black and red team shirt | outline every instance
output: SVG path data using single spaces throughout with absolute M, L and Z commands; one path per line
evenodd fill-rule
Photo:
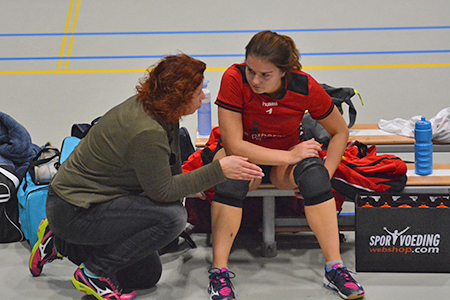
M 283 80 L 285 87 L 284 95 L 279 99 L 274 99 L 267 95 L 254 93 L 249 85 L 245 75 L 246 63 L 232 65 L 226 70 L 222 78 L 220 89 L 215 104 L 222 108 L 241 113 L 243 125 L 243 140 L 268 148 L 274 149 L 287 150 L 300 142 L 300 127 L 305 111 L 309 112 L 314 119 L 319 120 L 325 118 L 332 112 L 334 105 L 331 98 L 320 85 L 308 74 L 301 71 L 292 71 L 289 80 Z

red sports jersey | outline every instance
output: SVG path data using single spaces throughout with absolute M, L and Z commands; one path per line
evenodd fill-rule
M 245 74 L 246 63 L 232 65 L 223 75 L 218 96 L 215 105 L 242 114 L 244 140 L 267 148 L 287 150 L 299 143 L 300 133 L 299 128 L 306 110 L 317 120 L 325 118 L 332 112 L 334 105 L 331 98 L 320 85 L 308 74 L 301 71 L 292 71 L 289 79 L 284 81 L 285 93 L 281 99 L 274 99 L 267 95 L 254 93 L 247 81 Z

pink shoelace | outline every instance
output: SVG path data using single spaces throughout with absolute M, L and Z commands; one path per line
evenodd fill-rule
M 343 274 L 344 277 L 347 282 L 343 285 L 346 287 L 352 289 L 358 289 L 359 287 L 354 283 L 349 275 L 348 271 L 340 264 L 336 264 L 332 266 L 332 268 L 338 270 L 339 273 Z M 342 270 L 339 270 L 340 269 Z

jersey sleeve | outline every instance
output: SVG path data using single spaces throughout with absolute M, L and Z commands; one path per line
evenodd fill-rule
M 223 76 L 222 75 L 221 83 L 217 99 L 214 103 L 220 107 L 236 112 L 242 113 L 243 109 L 243 79 L 241 74 L 234 65 L 226 70 Z
M 322 87 L 317 81 L 310 77 L 309 80 L 310 85 L 309 90 L 309 95 L 311 98 L 310 104 L 308 108 L 308 112 L 309 112 L 313 119 L 320 120 L 325 118 L 330 115 L 334 107 L 334 104 L 331 97 Z

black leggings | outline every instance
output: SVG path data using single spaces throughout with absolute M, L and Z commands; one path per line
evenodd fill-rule
M 76 264 L 83 262 L 88 269 L 101 276 L 108 277 L 116 276 L 126 281 L 125 277 L 138 278 L 137 274 L 132 276 L 123 276 L 128 272 L 142 274 L 155 267 L 150 273 L 155 272 L 149 283 L 159 281 L 161 265 L 157 252 L 180 235 L 185 228 L 187 216 L 185 208 L 178 202 L 165 204 L 153 201 L 142 195 L 133 195 L 122 197 L 106 202 L 91 205 L 88 209 L 81 208 L 68 203 L 60 198 L 50 189 L 46 207 L 49 226 L 56 236 L 55 245 L 58 250 Z

